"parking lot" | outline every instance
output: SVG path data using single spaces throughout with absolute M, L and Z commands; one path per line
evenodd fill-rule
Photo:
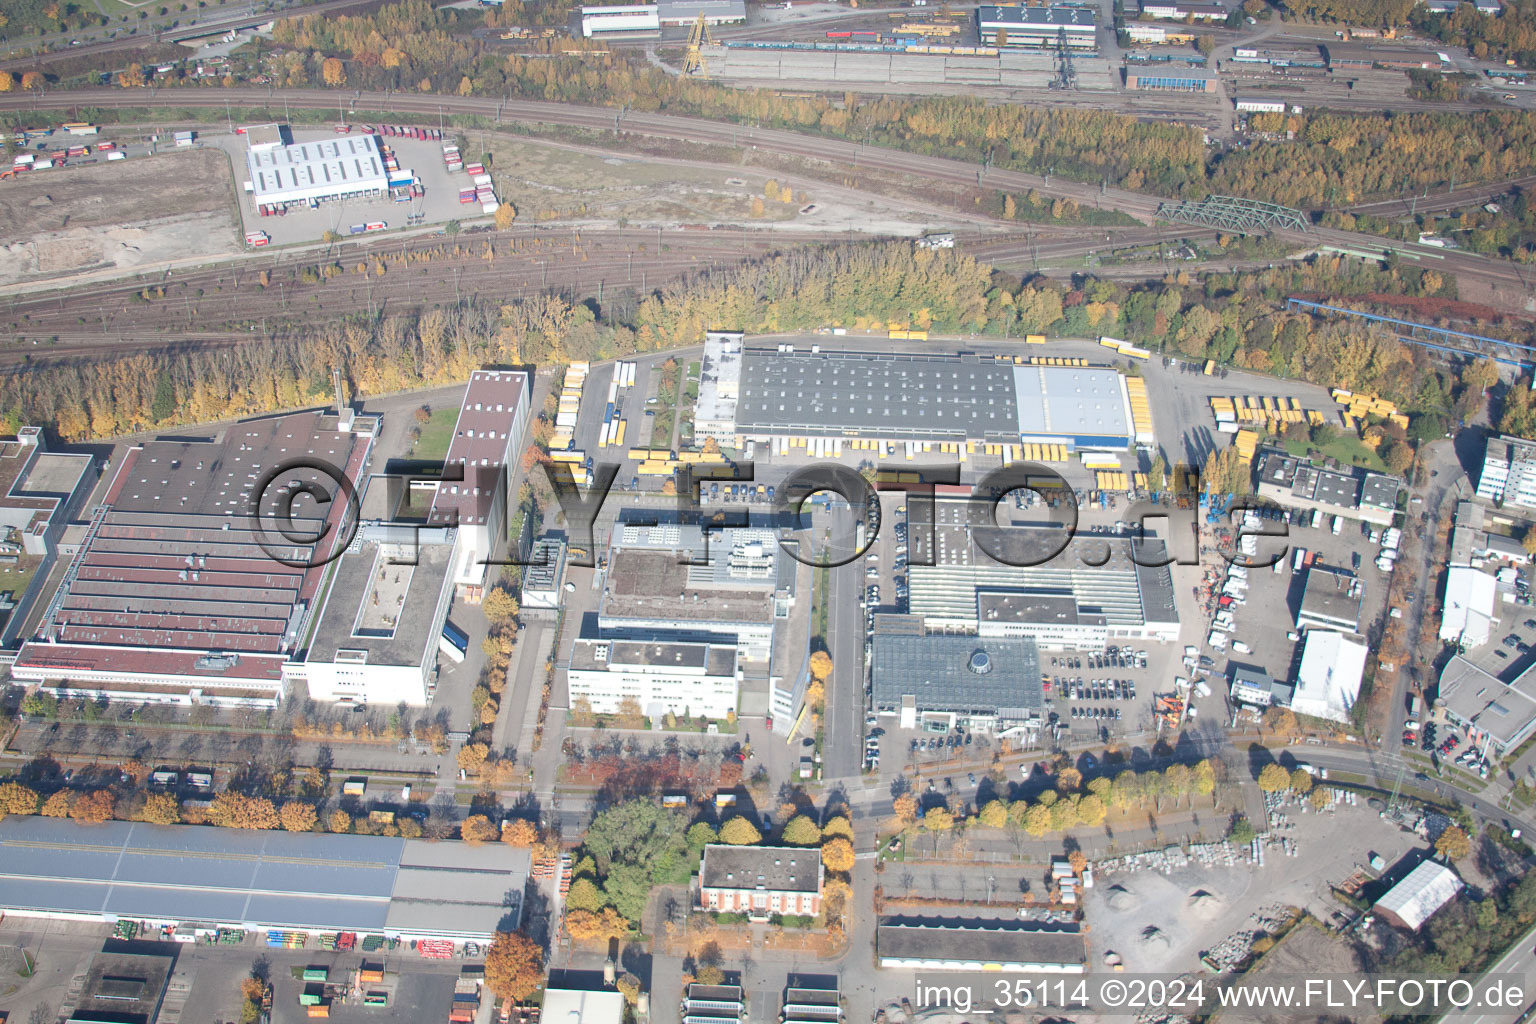
M 1211 627 L 1201 648 L 1199 667 L 1211 675 L 1229 676 L 1238 667 L 1260 671 L 1278 680 L 1288 681 L 1295 678 L 1302 638 L 1295 625 L 1302 603 L 1309 566 L 1321 566 L 1353 573 L 1362 583 L 1359 628 L 1363 633 L 1384 611 L 1387 575 L 1375 566 L 1381 549 L 1380 528 L 1370 528 L 1371 534 L 1356 521 L 1342 521 L 1336 534 L 1331 515 L 1312 516 L 1309 512 L 1291 511 L 1270 506 L 1270 514 L 1249 520 L 1244 532 L 1264 531 L 1265 537 L 1253 539 L 1248 551 L 1229 551 L 1240 563 L 1231 566 L 1219 553 L 1209 553 L 1206 562 L 1211 588 L 1198 594 L 1201 619 Z M 1213 634 L 1225 644 L 1211 644 Z
M 285 215 L 260 217 L 254 198 L 243 187 L 248 180 L 246 135 L 199 133 L 198 142 L 223 149 L 230 157 L 244 232 L 266 231 L 274 245 L 320 242 L 328 230 L 348 239 L 351 225 L 384 221 L 388 231 L 408 227 L 408 219 L 419 225 L 443 224 L 451 220 L 488 220 L 478 204 L 461 205 L 458 190 L 471 184 L 466 171 L 448 172 L 442 158 L 442 146 L 451 140 L 435 141 L 379 136 L 378 141 L 389 146 L 397 157 L 402 172 L 410 170 L 425 188 L 424 196 L 401 203 L 390 197 L 320 200 L 314 209 L 291 206 Z M 323 141 L 337 136 L 333 130 L 296 128 L 293 132 L 293 142 Z M 360 125 L 353 125 L 353 136 L 359 134 Z M 370 241 L 375 240 L 377 232 L 369 232 Z

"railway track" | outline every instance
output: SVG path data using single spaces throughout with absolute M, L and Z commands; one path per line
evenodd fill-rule
M 909 153 L 778 129 L 743 126 L 691 117 L 537 101 L 411 94 L 353 92 L 350 115 L 362 119 L 375 112 L 439 117 L 446 113 L 473 115 L 498 121 L 524 121 L 635 134 L 681 142 L 755 147 L 836 165 L 874 169 L 968 186 L 976 184 L 1019 193 L 1032 189 L 1046 196 L 1070 198 L 1082 205 L 1118 210 L 1152 227 L 1161 197 L 1008 170 L 988 169 L 964 161 Z M 221 108 L 230 105 L 269 107 L 283 102 L 290 108 L 332 110 L 347 94 L 318 90 L 266 90 L 246 87 L 223 90 L 164 90 L 155 92 L 97 89 L 45 95 L 0 95 L 0 110 L 54 110 L 93 106 L 107 108 L 138 107 Z M 1522 290 L 1527 286 L 1519 267 L 1453 254 L 1437 261 L 1437 266 L 1502 290 Z M 1381 240 L 1361 233 L 1319 229 L 1315 231 L 1278 231 L 1275 235 L 1301 247 L 1324 243 L 1361 250 L 1382 250 Z

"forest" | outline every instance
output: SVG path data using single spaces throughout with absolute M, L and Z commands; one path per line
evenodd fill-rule
M 126 355 L 111 361 L 41 363 L 0 378 L 0 415 L 9 429 L 36 422 L 68 442 L 244 416 L 315 403 L 329 393 L 329 367 L 342 366 L 352 391 L 360 396 L 464 381 L 471 369 L 488 364 L 549 364 L 574 359 L 604 359 L 698 343 L 707 327 L 763 332 L 812 330 L 829 326 L 877 330 L 900 324 L 945 333 L 1021 338 L 1026 332 L 1075 337 L 1111 334 L 1185 359 L 1204 359 L 1389 397 L 1413 417 L 1408 436 L 1436 436 L 1475 399 L 1456 376 L 1386 333 L 1285 310 L 1286 295 L 1326 295 L 1360 307 L 1389 306 L 1429 321 L 1446 314 L 1455 299 L 1454 283 L 1432 270 L 1404 266 L 1385 269 L 1333 256 L 1264 270 L 1194 276 L 1183 273 L 1136 285 L 1089 278 L 1073 286 L 1003 274 L 955 250 L 923 251 L 905 242 L 839 244 L 801 249 L 699 274 L 641 297 L 618 296 L 606 306 L 545 295 L 504 303 L 481 297 L 449 307 L 274 327 L 266 344 Z M 286 285 L 299 294 L 328 287 L 325 275 L 296 273 Z M 1511 333 L 1497 323 L 1474 325 L 1480 333 Z
M 1447 44 L 1465 48 L 1479 59 L 1514 60 L 1518 66 L 1525 68 L 1536 67 L 1536 0 L 1505 0 L 1501 13 L 1493 16 L 1482 14 L 1470 3 L 1461 3 L 1455 11 L 1447 15 L 1436 14 L 1422 8 L 1413 13 L 1412 24 L 1417 31 Z
M 1417 242 L 1421 233 L 1434 234 L 1472 252 L 1529 263 L 1536 259 L 1536 206 L 1525 189 L 1515 189 L 1508 196 L 1498 197 L 1491 210 L 1481 203 L 1459 210 L 1442 213 L 1400 214 L 1389 217 L 1331 212 L 1323 216 L 1322 223 L 1327 226 L 1368 233 L 1403 241 Z

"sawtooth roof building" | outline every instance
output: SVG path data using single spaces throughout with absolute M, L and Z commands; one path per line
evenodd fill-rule
M 1130 536 L 1079 531 L 1068 540 L 1058 526 L 1014 522 L 996 528 L 973 501 L 941 499 L 934 502 L 935 521 L 931 539 L 926 526 L 913 520 L 910 529 L 909 610 L 931 632 L 971 632 L 983 637 L 1030 638 L 1042 649 L 1098 650 L 1117 639 L 1176 641 L 1180 627 L 1171 574 L 1164 542 L 1155 538 L 1134 542 Z M 977 538 L 984 536 L 1007 561 L 994 559 Z
M 316 933 L 346 930 L 409 939 L 429 938 L 488 941 L 496 931 L 518 926 L 531 851 L 494 844 L 487 846 L 358 835 L 256 831 L 198 826 L 165 826 L 116 821 L 87 825 L 64 819 L 14 815 L 0 822 L 0 908 L 9 916 L 113 922 L 120 918 L 214 930 L 219 927 Z
M 1119 371 L 1103 367 L 1054 367 L 1023 365 L 975 356 L 853 352 L 776 351 L 751 347 L 742 352 L 734 428 L 739 440 L 765 442 L 794 438 L 856 438 L 897 442 L 1058 443 L 1077 449 L 1125 450 L 1132 445 L 1135 429 L 1128 386 Z
M 151 702 L 273 706 L 282 694 L 284 663 L 296 653 L 335 544 L 349 535 L 355 507 L 347 500 L 331 500 L 319 515 L 314 500 L 292 497 L 310 486 L 333 495 L 337 476 L 356 484 L 371 446 L 375 421 L 360 417 L 345 430 L 336 415 L 308 412 L 235 423 L 212 440 L 187 438 L 144 442 L 127 452 L 34 636 L 22 646 L 11 672 L 16 681 L 41 684 L 59 694 Z M 315 459 L 331 468 L 323 472 L 301 463 Z M 278 518 L 289 507 L 292 520 Z
M 1052 930 L 1013 922 L 986 921 L 950 922 L 924 921 L 880 923 L 876 937 L 877 957 L 880 967 L 913 970 L 942 970 L 1015 973 L 1081 974 L 1087 971 L 1087 949 L 1084 935 L 1073 926 Z

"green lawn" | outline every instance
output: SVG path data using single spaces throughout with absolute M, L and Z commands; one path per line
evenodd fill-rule
M 446 457 L 451 441 L 458 413 L 458 407 L 445 406 L 432 411 L 429 421 L 421 426 L 421 437 L 412 447 L 408 457 L 425 460 L 440 460 Z
M 1335 459 L 1345 466 L 1357 466 L 1379 472 L 1385 472 L 1385 467 L 1378 455 L 1355 436 L 1342 433 L 1336 439 L 1321 447 L 1321 454 Z M 1293 456 L 1306 457 L 1310 452 L 1318 449 L 1309 442 L 1285 440 L 1283 445 L 1287 452 Z

